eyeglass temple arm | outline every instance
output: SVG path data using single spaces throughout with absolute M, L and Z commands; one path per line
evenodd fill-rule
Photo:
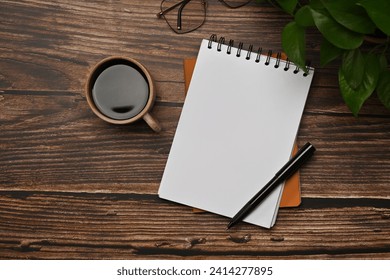
M 184 0 L 178 11 L 177 24 L 177 29 L 180 30 L 181 30 L 181 21 L 182 11 L 184 8 L 191 0 Z
M 188 0 L 183 0 L 164 10 L 161 10 L 158 14 L 157 12 L 157 17 L 161 17 L 162 16 L 168 12 L 174 9 L 178 6 L 184 4 L 183 2 L 185 2 Z

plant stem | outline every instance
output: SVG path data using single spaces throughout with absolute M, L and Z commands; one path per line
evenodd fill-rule
M 388 42 L 389 38 L 389 37 L 384 38 L 380 38 L 372 36 L 366 36 L 368 35 L 364 36 L 364 40 L 371 43 L 378 44 L 382 44 Z

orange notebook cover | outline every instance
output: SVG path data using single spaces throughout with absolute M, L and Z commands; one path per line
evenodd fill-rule
M 301 201 L 300 189 L 299 172 L 297 172 L 286 181 L 284 187 L 280 204 L 280 207 L 296 207 L 300 205 Z M 184 71 L 185 89 L 185 93 L 187 92 L 191 79 L 196 62 L 196 58 L 189 58 L 184 60 Z M 298 150 L 297 144 L 295 143 L 293 151 L 294 155 Z M 202 210 L 194 209 L 194 212 L 205 212 Z

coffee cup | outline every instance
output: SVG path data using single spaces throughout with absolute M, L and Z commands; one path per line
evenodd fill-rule
M 109 57 L 97 63 L 89 74 L 86 85 L 86 96 L 89 106 L 96 115 L 103 120 L 113 124 L 130 124 L 142 118 L 156 133 L 162 130 L 159 123 L 150 113 L 156 97 L 155 88 L 151 75 L 148 71 L 142 64 L 135 60 L 130 58 L 116 56 L 114 57 Z

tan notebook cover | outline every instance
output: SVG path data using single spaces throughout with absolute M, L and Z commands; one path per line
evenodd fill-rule
M 300 205 L 301 201 L 300 189 L 299 172 L 296 172 L 293 176 L 288 179 L 285 184 L 284 187 L 280 204 L 280 207 L 296 207 Z M 185 88 L 185 92 L 187 92 L 195 65 L 196 61 L 196 58 L 189 58 L 184 60 L 184 70 Z M 293 155 L 298 151 L 298 149 L 296 142 L 294 146 Z M 194 212 L 203 212 L 203 210 L 194 209 Z

